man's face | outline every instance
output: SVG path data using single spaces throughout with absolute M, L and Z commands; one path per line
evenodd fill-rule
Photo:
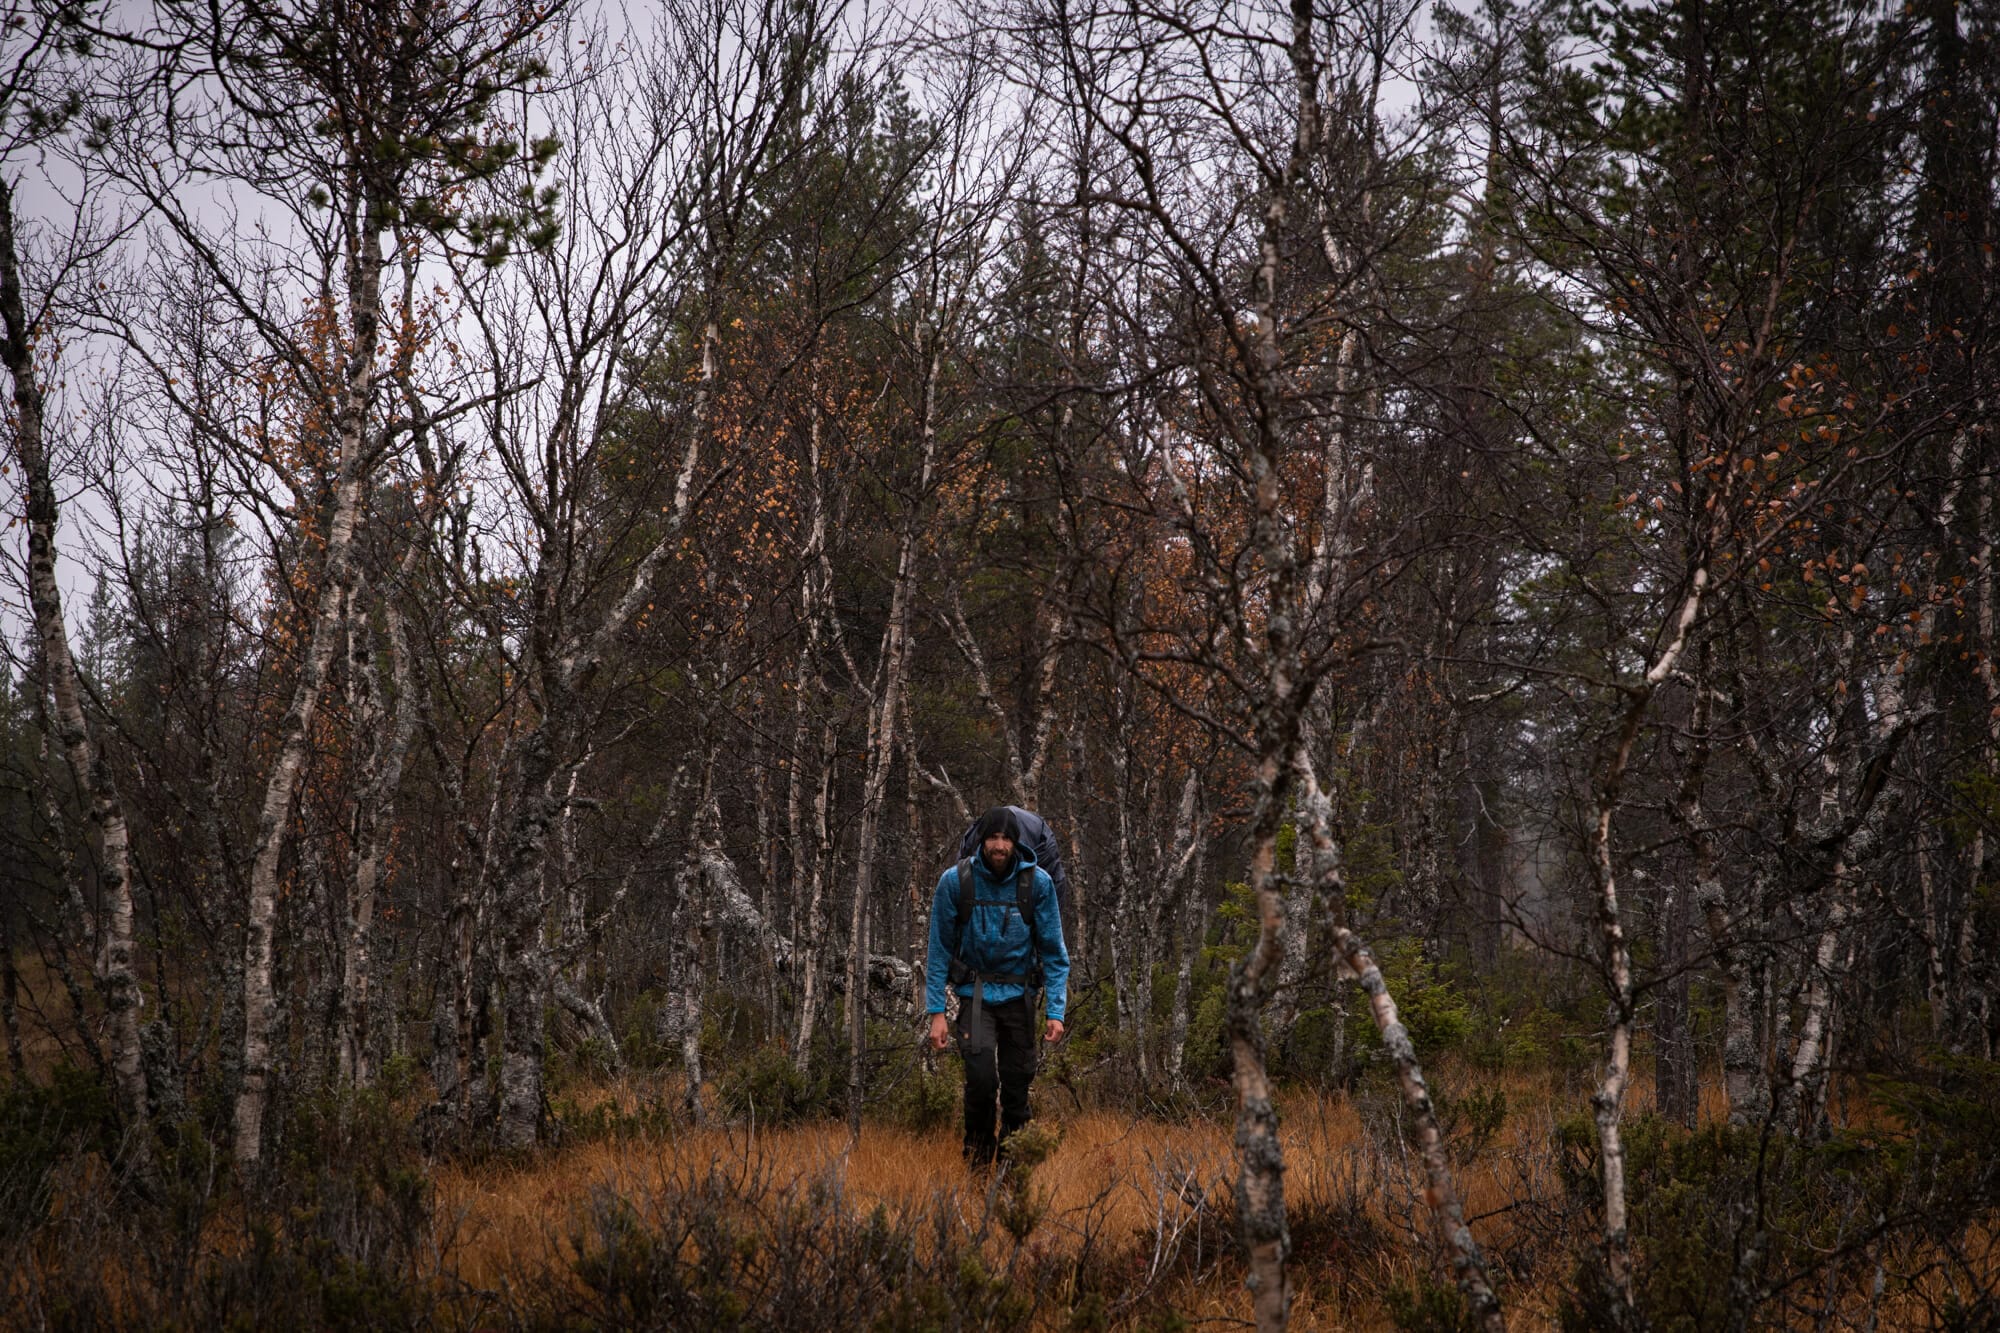
M 1015 845 L 1012 839 L 1002 833 L 995 833 L 983 839 L 982 850 L 987 866 L 996 874 L 1004 871 L 1012 860 Z

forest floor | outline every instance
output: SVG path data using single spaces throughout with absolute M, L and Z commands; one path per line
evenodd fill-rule
M 57 1133 L 66 1113 L 86 1122 L 102 1091 L 66 1110 L 57 1085 L 1 1117 L 0 1327 L 320 1326 L 473 1329 L 691 1328 L 728 1327 L 1166 1330 L 1247 1325 L 1251 1306 L 1235 1241 L 1233 1128 L 1226 1087 L 1151 1114 L 1094 1103 L 1052 1077 L 1037 1082 L 1036 1160 L 996 1176 L 972 1173 L 960 1159 L 955 1106 L 932 1106 L 928 1130 L 872 1119 L 853 1143 L 841 1122 L 811 1119 L 773 1126 L 745 1117 L 691 1124 L 678 1109 L 678 1073 L 567 1085 L 557 1098 L 557 1144 L 528 1156 L 431 1154 L 416 1127 L 427 1091 L 301 1112 L 285 1175 L 255 1193 L 232 1188 L 222 1159 L 197 1143 L 180 1152 L 177 1180 L 142 1201 L 115 1186 L 101 1147 Z M 1979 1328 L 1979 1293 L 2000 1290 L 2000 1236 L 1981 1185 L 1959 1200 L 1952 1188 L 1992 1174 L 1990 1120 L 1961 1127 L 1965 1144 L 1923 1170 L 1858 1168 L 1863 1143 L 1899 1148 L 1903 1107 L 1858 1078 L 1836 1081 L 1832 1124 L 1859 1137 L 1798 1160 L 1804 1172 L 1769 1198 L 1793 1245 L 1835 1256 L 1817 1269 L 1801 1262 L 1757 1327 L 1823 1327 L 1830 1310 L 1859 1328 Z M 1279 1094 L 1297 1330 L 1445 1330 L 1458 1319 L 1399 1097 L 1385 1080 L 1365 1078 L 1351 1091 L 1294 1087 Z M 1465 1214 L 1490 1261 L 1512 1329 L 1548 1329 L 1589 1279 L 1581 1260 L 1595 1249 L 1594 1169 L 1585 1076 L 1552 1067 L 1482 1070 L 1442 1058 L 1431 1071 Z M 1659 1130 L 1642 1067 L 1624 1104 L 1628 1126 L 1650 1139 L 1659 1172 L 1650 1232 L 1635 1233 L 1652 1270 L 1683 1273 L 1696 1298 L 1719 1281 L 1711 1224 L 1734 1179 L 1711 1133 Z M 1877 1245 L 1838 1218 L 1877 1198 L 1948 1210 Z M 1703 1131 L 1727 1119 L 1719 1079 L 1703 1080 Z M 35 1040 L 39 1086 L 48 1082 L 58 1051 Z M 1946 1098 L 1934 1113 L 1955 1124 L 1973 1113 Z
M 921 1133 L 872 1122 L 852 1144 L 843 1124 L 820 1122 L 765 1129 L 738 1125 L 612 1137 L 555 1151 L 527 1164 L 446 1165 L 436 1174 L 437 1214 L 450 1238 L 450 1267 L 472 1288 L 496 1289 L 575 1264 L 591 1199 L 680 1197 L 710 1176 L 758 1197 L 803 1198 L 861 1219 L 879 1206 L 920 1230 L 949 1218 L 953 1235 L 993 1233 L 1003 1252 L 1012 1249 L 1001 1228 L 981 1225 L 1006 1207 L 1005 1190 L 963 1165 L 954 1128 Z M 1170 1120 L 1090 1108 L 1044 1113 L 1035 1124 L 1057 1136 L 1052 1152 L 1032 1170 L 1032 1189 L 1044 1211 L 1019 1245 L 1039 1273 L 1063 1273 L 1065 1264 L 1122 1266 L 1130 1284 L 1109 1302 L 1113 1315 L 1147 1297 L 1192 1323 L 1247 1321 L 1250 1308 L 1227 1222 L 1235 1167 L 1229 1121 L 1192 1115 Z M 1392 1100 L 1297 1090 L 1281 1098 L 1288 1202 L 1293 1239 L 1294 1327 L 1305 1329 L 1390 1329 L 1390 1292 L 1416 1293 L 1423 1279 L 1445 1283 L 1414 1160 L 1403 1148 Z M 1506 1111 L 1465 1135 L 1459 1177 L 1469 1219 L 1483 1242 L 1515 1255 L 1562 1254 L 1568 1246 L 1534 1244 L 1529 1229 L 1566 1228 L 1555 1161 L 1559 1101 L 1540 1078 L 1490 1078 L 1481 1094 Z M 1516 1328 L 1548 1327 L 1554 1320 L 1558 1273 L 1516 1272 L 1506 1295 Z M 593 1097 L 625 1104 L 639 1100 L 631 1088 L 600 1087 Z
M 1251 1308 L 1234 1234 L 1232 1126 L 1220 1088 L 1205 1109 L 1148 1115 L 1087 1104 L 1043 1087 L 1026 1160 L 995 1175 L 971 1172 L 960 1159 L 955 1122 L 923 1130 L 872 1120 L 853 1143 L 838 1121 L 689 1123 L 673 1112 L 676 1077 L 568 1086 L 555 1119 L 561 1143 L 529 1155 L 427 1155 L 409 1117 L 425 1094 L 301 1116 L 285 1174 L 252 1191 L 229 1188 L 221 1162 L 194 1149 L 147 1199 L 118 1188 L 97 1152 L 51 1158 L 44 1186 L 7 1195 L 43 1218 L 18 1230 L 0 1215 L 0 1328 L 272 1327 L 485 1330 L 681 1329 L 1064 1330 L 1145 1333 L 1247 1325 Z M 1296 1088 L 1280 1094 L 1296 1329 L 1454 1333 L 1463 1326 L 1394 1092 L 1365 1079 L 1353 1092 Z M 1561 1305 L 1587 1290 L 1596 1216 L 1587 1104 L 1575 1080 L 1549 1071 L 1482 1072 L 1441 1063 L 1434 1081 L 1466 1215 L 1486 1252 L 1513 1330 L 1593 1325 Z M 1974 1199 L 1952 1224 L 1853 1252 L 1853 1262 L 1802 1270 L 1752 1327 L 1976 1328 L 1983 1307 L 1954 1297 L 2000 1284 L 2000 1251 L 1986 1206 Z M 1701 1329 L 1724 1282 L 1710 1218 L 1728 1189 L 1719 1093 L 1705 1091 L 1702 1131 L 1660 1130 L 1641 1083 L 1626 1105 L 1635 1146 L 1648 1142 L 1664 1177 L 1645 1256 L 1665 1302 L 1690 1302 L 1700 1316 L 1660 1325 Z M 1852 1149 L 1813 1164 L 1801 1194 L 1772 1193 L 1804 1245 L 1860 1195 L 1838 1182 Z M 1856 1088 L 1835 1100 L 1840 1124 L 1889 1128 L 1895 1114 Z M 0 1187 L 31 1186 L 22 1172 L 0 1172 Z M 1955 1159 L 1976 1176 L 1986 1152 Z

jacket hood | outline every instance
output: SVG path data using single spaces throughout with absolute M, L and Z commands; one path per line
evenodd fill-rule
M 989 808 L 979 818 L 974 827 L 975 842 L 982 843 L 990 836 L 1002 834 L 1018 845 L 1022 840 L 1019 822 L 1012 808 L 1004 805 Z

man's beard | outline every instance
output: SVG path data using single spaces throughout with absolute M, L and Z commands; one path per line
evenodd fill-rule
M 1015 853 L 1011 851 L 1004 856 L 992 850 L 987 850 L 984 854 L 986 863 L 990 871 L 997 875 L 1005 872 L 1015 859 Z

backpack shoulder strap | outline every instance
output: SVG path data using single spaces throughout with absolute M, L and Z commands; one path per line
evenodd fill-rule
M 1024 864 L 1018 868 L 1015 877 L 1016 903 L 1017 909 L 1028 929 L 1032 955 L 1039 956 L 1039 943 L 1036 932 L 1035 892 L 1036 888 L 1036 872 L 1034 866 Z
M 957 896 L 957 941 L 954 952 L 958 959 L 963 960 L 974 903 L 974 891 L 970 857 L 960 858 L 956 866 Z

